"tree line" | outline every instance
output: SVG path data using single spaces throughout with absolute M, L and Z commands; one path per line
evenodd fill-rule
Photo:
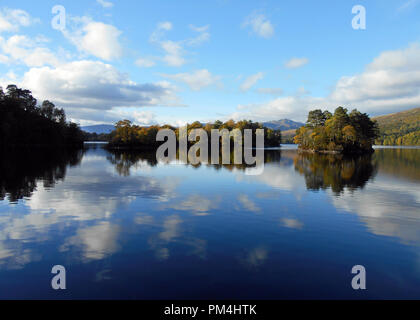
M 116 123 L 114 131 L 110 134 L 109 148 L 126 147 L 156 149 L 162 142 L 156 141 L 156 136 L 160 129 L 169 129 L 175 132 L 177 139 L 179 139 L 180 129 L 169 125 L 165 125 L 161 126 L 157 125 L 146 127 L 135 125 L 130 120 L 123 120 Z M 256 129 L 264 129 L 264 142 L 266 147 L 278 147 L 281 142 L 281 134 L 280 130 L 275 130 L 266 128 L 260 123 L 245 120 L 236 122 L 232 120 L 222 123 L 224 122 L 218 120 L 213 123 L 202 124 L 201 122 L 197 121 L 187 125 L 187 134 L 189 135 L 193 129 L 203 129 L 210 138 L 212 129 L 222 130 L 226 129 L 230 131 L 237 129 L 241 130 L 242 136 L 245 129 L 251 129 L 255 138 Z
M 379 129 L 376 121 L 372 121 L 366 113 L 362 113 L 355 109 L 348 114 L 348 110 L 342 107 L 338 107 L 333 114 L 328 111 L 324 111 L 317 109 L 309 112 L 307 121 L 305 125 L 297 130 L 294 142 L 299 145 L 299 149 L 317 152 L 356 153 L 372 152 L 372 146 L 379 133 Z
M 79 146 L 83 144 L 84 137 L 83 133 L 77 124 L 66 120 L 66 114 L 62 108 L 58 108 L 51 102 L 47 100 L 43 101 L 41 105 L 38 105 L 37 101 L 29 90 L 20 88 L 15 85 L 8 85 L 5 93 L 0 86 L 0 147 L 11 146 Z

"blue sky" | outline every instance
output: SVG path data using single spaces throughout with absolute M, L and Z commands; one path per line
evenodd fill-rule
M 205 121 L 234 119 L 271 120 L 285 118 L 304 121 L 309 110 L 316 107 L 333 110 L 338 104 L 374 115 L 383 114 L 420 106 L 420 0 L 262 1 L 240 1 L 226 0 L 204 1 L 133 1 L 129 0 L 47 1 L 2 1 L 0 5 L 0 84 L 4 87 L 11 83 L 30 89 L 39 100 L 48 99 L 65 108 L 69 118 L 82 124 L 112 123 L 121 118 L 128 118 L 139 124 L 166 123 L 179 124 L 196 120 Z M 356 30 L 351 26 L 354 15 L 351 8 L 360 4 L 366 9 L 366 30 Z M 65 10 L 66 21 L 62 30 L 54 29 L 51 24 L 53 18 L 52 7 L 62 5 Z

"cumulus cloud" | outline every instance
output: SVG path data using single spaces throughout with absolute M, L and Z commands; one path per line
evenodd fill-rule
M 179 103 L 174 93 L 174 87 L 168 82 L 149 83 L 139 84 L 129 79 L 128 75 L 122 73 L 112 66 L 103 62 L 83 60 L 62 64 L 54 68 L 50 67 L 32 68 L 25 74 L 21 83 L 22 87 L 29 88 L 38 99 L 49 99 L 58 105 L 66 107 L 66 111 L 69 111 L 69 115 L 77 119 L 93 120 L 98 117 L 103 120 L 104 114 L 97 111 L 109 111 L 124 107 L 139 107 L 163 105 L 173 105 Z
M 350 213 L 357 214 L 373 234 L 398 238 L 404 243 L 419 243 L 420 239 L 420 221 L 418 213 L 418 209 L 420 204 L 420 190 L 416 187 L 418 183 L 399 179 L 386 175 L 379 175 L 373 183 L 368 184 L 366 188 L 362 190 L 346 190 L 338 197 L 329 192 L 330 200 L 336 208 Z
M 272 37 L 274 34 L 274 28 L 271 22 L 262 14 L 253 14 L 248 17 L 245 20 L 242 25 L 244 27 L 250 27 L 255 34 L 259 36 L 267 39 Z
M 77 17 L 70 20 L 73 25 L 73 29 L 70 30 L 66 29 L 62 32 L 78 49 L 80 51 L 86 54 L 89 54 L 104 60 L 109 61 L 120 58 L 122 56 L 123 50 L 119 38 L 122 32 L 114 26 L 112 25 L 94 21 L 87 17 Z
M 249 118 L 262 121 L 277 118 L 291 118 L 304 121 L 308 111 L 314 108 L 320 108 L 332 110 L 341 105 L 350 109 L 355 108 L 373 115 L 400 111 L 410 108 L 420 107 L 420 50 L 420 44 L 414 44 L 404 49 L 383 52 L 364 68 L 362 73 L 351 76 L 345 76 L 339 79 L 328 96 L 324 97 L 309 96 L 307 91 L 300 90 L 293 96 L 281 97 L 263 103 L 247 105 L 241 105 L 237 112 L 230 115 L 234 119 L 240 119 Z
M 37 67 L 46 65 L 55 66 L 59 64 L 59 60 L 53 52 L 48 48 L 43 46 L 44 40 L 40 38 L 33 40 L 24 35 L 14 35 L 6 39 L 0 37 L 0 49 L 3 54 L 0 56 L 0 62 L 7 63 L 22 63 L 30 67 Z
M 67 251 L 73 247 L 79 247 L 82 252 L 82 261 L 100 260 L 118 251 L 119 247 L 117 240 L 120 228 L 118 225 L 114 225 L 107 221 L 104 221 L 94 226 L 82 228 L 78 230 L 76 235 L 66 239 L 65 243 L 60 248 L 61 251 Z
M 299 68 L 307 64 L 310 61 L 306 58 L 299 58 L 293 57 L 295 58 L 292 58 L 285 63 L 285 67 L 289 69 L 294 69 Z
M 336 101 L 341 101 L 346 104 L 355 104 L 364 106 L 366 109 L 374 111 L 379 110 L 377 109 L 395 111 L 407 108 L 420 106 L 420 44 L 414 44 L 405 49 L 392 51 L 386 51 L 381 54 L 371 63 L 366 67 L 364 72 L 350 77 L 343 77 L 338 81 L 330 98 Z
M 173 80 L 185 83 L 189 86 L 192 90 L 197 91 L 201 90 L 203 88 L 218 84 L 220 80 L 220 76 L 216 76 L 212 74 L 206 69 L 198 70 L 193 72 L 189 73 L 167 74 L 163 74 L 163 76 L 169 79 L 173 79 Z
M 156 116 L 153 112 L 149 111 L 126 111 L 114 110 L 110 112 L 114 114 L 115 114 L 116 118 L 123 119 L 121 118 L 128 119 L 132 119 L 135 124 L 147 126 L 156 124 L 157 123 Z
M 259 80 L 263 79 L 264 75 L 262 72 L 258 72 L 258 73 L 252 75 L 246 78 L 243 82 L 240 87 L 241 91 L 247 91 L 253 87 Z
M 26 11 L 20 9 L 16 9 L 2 8 L 0 11 L 0 32 L 14 32 L 18 31 L 21 26 L 27 27 L 34 23 L 40 20 L 32 18 Z

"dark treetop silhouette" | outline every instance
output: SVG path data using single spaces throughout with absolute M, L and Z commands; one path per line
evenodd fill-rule
M 53 103 L 47 100 L 43 102 L 41 106 L 37 106 L 37 101 L 32 95 L 31 91 L 19 88 L 15 85 L 9 85 L 5 93 L 0 86 L 0 147 L 11 146 L 81 146 L 83 143 L 83 133 L 77 124 L 71 122 L 67 122 L 64 110 L 55 107 Z

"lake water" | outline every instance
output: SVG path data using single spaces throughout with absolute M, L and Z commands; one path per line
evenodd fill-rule
M 95 298 L 136 299 L 241 299 L 350 298 L 420 298 L 420 149 L 380 148 L 371 156 L 347 159 L 331 156 L 301 155 L 291 146 L 267 152 L 262 175 L 246 175 L 244 167 L 155 163 L 154 155 L 138 153 L 109 153 L 100 145 L 90 144 L 85 150 L 76 152 L 50 151 L 46 150 L 3 154 L 0 161 L 0 298 L 49 299 L 91 299 Z M 51 267 L 62 264 L 66 269 L 66 290 L 52 290 L 51 285 Z M 363 265 L 366 270 L 366 290 L 352 290 L 353 265 Z

